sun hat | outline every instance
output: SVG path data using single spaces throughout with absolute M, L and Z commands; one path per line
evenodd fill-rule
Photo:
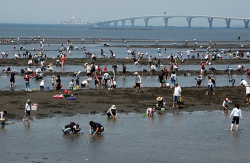
M 133 73 L 136 75 L 138 75 L 138 72 Z
M 81 72 L 82 71 L 78 71 L 79 75 Z
M 112 105 L 111 109 L 116 109 L 116 106 L 114 105 Z
M 161 101 L 162 99 L 162 97 L 157 97 L 157 101 Z
M 31 102 L 30 98 L 29 100 L 28 98 L 27 103 Z

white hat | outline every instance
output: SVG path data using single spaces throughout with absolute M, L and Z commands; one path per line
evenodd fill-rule
M 29 100 L 28 98 L 27 103 L 31 102 L 30 98 Z
M 81 72 L 82 71 L 78 71 L 79 75 Z
M 138 75 L 138 72 L 133 73 L 136 75 Z
M 112 105 L 111 109 L 116 109 L 116 106 L 114 105 Z

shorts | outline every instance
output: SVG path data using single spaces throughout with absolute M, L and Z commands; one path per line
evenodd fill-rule
M 232 124 L 233 122 L 233 125 L 236 121 L 236 124 L 239 124 L 239 116 L 233 116 Z
M 85 87 L 87 85 L 85 84 L 81 84 L 82 87 Z
M 44 89 L 44 86 L 40 86 L 40 89 Z
M 178 102 L 179 98 L 179 96 L 173 96 L 173 100 L 174 102 Z
M 76 85 L 79 85 L 79 80 L 76 80 Z
M 95 85 L 99 84 L 99 81 L 97 80 L 95 80 Z
M 250 97 L 250 93 L 249 93 L 245 95 L 247 96 L 246 97 L 250 98 L 248 97 Z
M 10 82 L 16 83 L 15 82 L 15 78 L 10 78 Z
M 140 89 L 140 83 L 136 83 L 136 87 L 139 87 Z
M 30 117 L 30 111 L 31 110 L 27 111 L 29 110 L 26 110 L 26 116 Z
M 91 76 L 91 73 L 87 73 L 87 76 Z
M 213 91 L 213 86 L 211 84 L 211 88 L 208 84 L 206 91 L 207 90 L 208 92 L 210 88 L 210 91 Z

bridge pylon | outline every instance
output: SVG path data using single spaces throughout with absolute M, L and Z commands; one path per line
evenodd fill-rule
M 165 27 L 168 27 L 168 19 L 170 18 L 164 18 Z
M 144 18 L 145 26 L 146 27 L 148 27 L 148 22 L 149 18 Z
M 249 20 L 244 20 L 244 26 L 245 28 L 249 28 Z
M 191 18 L 187 18 L 187 26 L 190 27 L 191 27 L 191 22 L 192 18 L 190 17 Z
M 209 28 L 212 28 L 213 18 L 207 18 L 208 20 L 208 24 Z
M 226 28 L 230 28 L 230 25 L 231 19 L 227 19 L 229 18 L 225 19 L 226 23 Z
M 130 19 L 131 21 L 131 26 L 134 26 L 134 20 L 136 20 L 132 18 Z

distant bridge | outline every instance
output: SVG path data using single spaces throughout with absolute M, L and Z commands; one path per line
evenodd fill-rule
M 200 15 L 151 15 L 147 16 L 143 16 L 131 17 L 127 18 L 119 19 L 108 20 L 100 22 L 99 22 L 94 23 L 99 26 L 109 26 L 112 24 L 114 25 L 112 26 L 117 26 L 118 22 L 121 22 L 123 27 L 124 25 L 125 27 L 125 22 L 128 21 L 132 22 L 131 23 L 131 26 L 135 26 L 134 25 L 135 20 L 139 19 L 143 19 L 146 27 L 148 26 L 149 19 L 158 18 L 163 18 L 163 20 L 166 28 L 167 26 L 168 28 L 168 20 L 171 18 L 181 17 L 182 18 L 186 18 L 187 23 L 187 27 L 191 27 L 191 23 L 192 19 L 197 18 L 206 18 L 208 21 L 208 27 L 211 28 L 212 28 L 214 18 L 215 19 L 224 19 L 226 24 L 226 28 L 230 28 L 231 19 L 232 20 L 243 20 L 245 29 L 246 28 L 249 28 L 249 24 L 250 18 L 229 17 L 222 16 L 218 16 Z

